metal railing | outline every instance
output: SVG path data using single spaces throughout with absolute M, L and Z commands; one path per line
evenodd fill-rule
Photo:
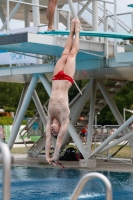
M 87 181 L 88 181 L 94 178 L 98 178 L 102 180 L 105 185 L 106 189 L 106 200 L 112 200 L 112 187 L 110 181 L 102 174 L 95 172 L 91 173 L 89 173 L 82 177 L 78 184 L 77 185 L 74 191 L 73 192 L 72 196 L 71 196 L 70 200 L 76 200 L 83 189 Z
M 6 200 L 10 200 L 10 174 L 11 158 L 10 151 L 8 145 L 3 142 L 2 141 L 0 137 L 0 148 L 2 153 L 3 167 L 3 198 L 1 199 Z
M 130 33 L 132 30 L 132 28 L 131 28 L 121 20 L 118 18 L 117 20 L 117 24 L 127 32 Z M 114 20 L 114 14 L 107 9 L 106 8 L 106 13 L 107 17 L 113 18 L 111 19 Z M 100 2 L 98 8 L 104 12 L 104 8 L 102 4 L 101 6 Z M 99 16 L 98 18 L 100 19 L 98 20 L 104 24 L 104 21 L 105 19 Z M 88 6 L 86 9 L 91 15 L 93 12 Z M 114 32 L 114 28 L 109 24 L 109 29 L 113 32 Z M 133 14 L 130 12 L 126 13 L 117 14 L 117 16 L 119 16 L 123 14 L 123 15 L 126 14 Z M 82 2 L 80 2 L 78 3 L 82 6 L 86 5 Z

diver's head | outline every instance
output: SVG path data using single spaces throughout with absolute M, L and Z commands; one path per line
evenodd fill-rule
M 59 121 L 55 118 L 54 117 L 51 125 L 51 132 L 53 136 L 57 136 L 60 130 L 60 125 Z

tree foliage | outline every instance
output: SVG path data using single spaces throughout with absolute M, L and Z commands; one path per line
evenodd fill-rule
M 9 108 L 15 110 L 16 110 L 18 105 L 22 90 L 24 86 L 24 84 L 12 83 L 0 83 L 0 109 L 6 108 L 8 109 Z M 117 95 L 113 99 L 116 105 L 122 116 L 123 116 L 123 108 L 132 109 L 133 109 L 133 82 L 128 82 Z M 108 124 L 117 124 L 117 123 L 109 107 L 107 105 L 100 113 L 100 115 L 98 115 L 98 123 L 103 125 Z M 44 87 L 41 83 L 38 83 L 36 87 L 36 90 L 42 104 L 43 105 L 49 98 L 49 97 Z M 25 116 L 28 117 L 32 117 L 36 111 L 36 108 L 32 99 L 28 108 Z M 69 91 L 69 102 L 77 95 L 78 91 L 74 84 L 73 85 Z M 85 86 L 88 81 L 89 80 L 83 80 L 81 81 L 76 81 L 76 82 L 81 90 L 84 86 Z M 126 116 L 128 119 L 131 115 L 132 114 L 127 112 L 126 115 Z M 3 123 L 2 120 L 1 123 Z
M 113 100 L 115 103 L 119 111 L 123 118 L 123 108 L 132 109 L 133 109 L 133 82 L 128 82 L 120 91 L 113 99 Z M 110 109 L 109 106 L 106 106 L 101 112 L 99 116 L 98 114 L 98 123 L 103 125 L 104 124 L 118 124 L 116 120 L 115 119 L 115 118 Z M 126 112 L 126 118 L 128 119 L 132 114 L 128 112 Z

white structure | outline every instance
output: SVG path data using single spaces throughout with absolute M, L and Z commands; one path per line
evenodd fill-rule
M 121 46 L 117 46 L 117 39 L 113 40 L 90 37 L 86 37 L 82 37 L 80 41 L 80 50 L 77 57 L 75 80 L 88 79 L 88 83 L 82 91 L 82 95 L 77 95 L 70 104 L 71 113 L 70 114 L 71 121 L 68 128 L 68 132 L 64 138 L 63 145 L 66 144 L 70 136 L 71 136 L 79 150 L 83 155 L 86 160 L 91 158 L 100 152 L 103 152 L 121 142 L 119 140 L 109 146 L 108 143 L 122 131 L 123 131 L 125 135 L 121 140 L 127 139 L 131 147 L 133 148 L 132 131 L 130 134 L 127 127 L 133 120 L 133 116 L 125 122 L 112 99 L 127 82 L 133 80 L 133 66 L 132 45 Z M 52 35 L 41 35 L 36 33 L 45 30 L 45 24 L 47 24 L 46 15 L 47 1 L 43 0 L 39 0 L 25 1 L 21 0 L 17 1 L 10 0 L 4 1 L 0 0 L 0 15 L 2 23 L 1 31 L 7 30 L 7 35 L 0 36 L 0 49 L 11 53 L 6 53 L 6 57 L 11 56 L 11 58 L 22 58 L 16 62 L 12 62 L 20 65 L 0 68 L 0 82 L 20 82 L 25 84 L 20 100 L 9 140 L 8 144 L 11 149 L 12 147 L 24 116 L 31 99 L 32 98 L 36 106 L 41 120 L 45 126 L 47 121 L 46 114 L 35 90 L 36 84 L 40 81 L 50 96 L 51 86 L 49 82 L 51 79 L 54 67 L 54 63 L 43 64 L 42 61 L 47 56 L 55 56 L 56 60 L 61 55 L 66 39 L 66 37 Z M 55 24 L 58 26 L 61 22 L 66 28 L 70 28 L 70 22 L 73 17 L 79 17 L 82 24 L 82 30 L 90 31 L 91 30 L 98 31 L 101 23 L 104 31 L 118 31 L 118 27 L 123 28 L 128 34 L 132 33 L 133 28 L 128 26 L 118 19 L 117 8 L 117 1 L 112 2 L 105 0 L 93 1 L 92 9 L 88 8 L 92 1 L 88 0 L 84 5 L 84 1 L 73 0 L 58 0 L 58 8 L 55 14 Z M 118 129 L 93 152 L 91 152 L 91 143 L 94 118 L 105 106 L 107 103 L 121 128 Z M 87 110 L 91 117 L 88 117 L 89 123 L 89 131 L 87 139 L 87 148 L 84 147 L 74 127 L 86 103 L 90 98 L 90 110 Z M 10 24 L 12 18 L 25 21 L 26 33 L 24 29 L 16 31 L 12 34 L 10 34 L 12 30 Z M 36 145 L 33 149 L 34 155 L 30 151 L 30 155 L 36 156 L 45 145 L 45 136 Z M 111 14 L 106 8 L 107 3 L 114 6 L 114 12 Z M 76 12 L 73 2 L 78 2 L 80 10 Z M 89 22 L 85 20 L 82 16 L 84 12 L 88 13 Z M 66 4 L 68 4 L 70 9 L 66 11 L 61 8 Z M 33 32 L 29 27 L 31 21 L 35 27 Z M 102 13 L 102 17 L 98 15 L 98 9 L 100 9 Z M 11 60 L 8 57 L 8 64 L 12 64 Z M 4 64 L 1 58 L 0 64 Z M 108 84 L 104 84 L 105 79 Z M 111 19 L 113 23 L 108 22 Z M 55 142 L 53 137 L 53 146 Z M 6 18 L 6 12 L 7 14 L 7 21 Z M 26 60 L 23 59 L 25 56 Z M 99 90 L 101 95 L 99 95 Z

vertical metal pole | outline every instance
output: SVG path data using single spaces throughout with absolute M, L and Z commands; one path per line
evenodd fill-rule
M 40 18 L 39 7 L 35 6 L 32 6 L 33 14 L 33 22 L 34 26 L 39 26 L 40 24 Z M 32 4 L 40 5 L 39 4 L 39 0 L 32 0 Z
M 7 145 L 8 144 L 3 143 L 0 138 L 0 146 L 2 154 L 3 166 L 3 198 L 1 199 L 6 200 L 10 200 L 10 179 L 11 163 L 11 156 L 9 148 Z
M 97 143 L 96 145 L 97 139 L 97 135 L 95 133 L 95 128 L 94 131 L 94 142 L 95 140 L 94 151 L 97 147 Z
M 87 139 L 87 150 L 88 154 L 91 154 L 91 146 L 92 140 L 93 126 L 94 118 L 95 104 L 96 94 L 97 80 L 95 79 L 93 79 L 93 88 L 91 92 L 91 100 L 90 105 L 89 120 L 88 132 Z
M 93 23 L 92 21 L 93 27 L 93 31 L 98 31 L 98 1 L 97 0 L 93 0 L 92 4 L 93 10 L 92 8 L 93 14 L 93 19 L 92 17 Z M 93 37 L 93 40 L 96 42 L 98 42 L 98 37 Z
M 97 128 L 97 115 L 95 115 L 95 128 Z
M 70 30 L 70 12 L 68 10 L 67 15 L 67 30 Z
M 78 0 L 77 5 L 77 9 L 79 14 L 80 7 L 79 0 Z
M 108 30 L 108 17 L 106 15 L 106 4 L 104 1 L 104 31 L 107 32 Z M 107 59 L 108 57 L 108 38 L 105 38 L 104 41 L 104 55 Z
M 9 0 L 7 0 L 7 35 L 9 35 Z
M 124 123 L 126 121 L 125 110 L 125 108 L 123 108 L 123 115 Z
M 131 22 L 132 32 L 133 34 L 133 12 L 131 15 Z
M 117 32 L 117 0 L 114 0 L 114 31 Z M 114 39 L 114 56 L 116 56 L 117 50 L 117 39 Z
M 58 17 L 59 14 L 57 9 L 57 5 L 55 8 L 54 19 L 54 25 L 55 29 L 58 29 L 58 23 L 59 15 Z
M 133 157 L 132 152 L 132 148 L 130 146 L 130 155 L 131 163 L 133 163 Z
M 25 12 L 24 10 L 25 18 L 25 27 L 30 27 L 30 10 L 27 10 L 25 5 Z
M 110 156 L 109 151 L 109 150 L 107 150 L 107 160 L 109 160 L 109 154 Z M 107 130 L 107 139 L 109 136 L 109 127 Z
M 32 6 L 33 14 L 33 25 L 36 26 L 38 27 L 38 31 L 39 32 L 40 31 L 40 27 L 37 26 L 41 25 L 40 24 L 40 12 L 39 7 L 35 6 Z M 32 3 L 38 5 L 39 5 L 39 0 L 32 0 Z M 37 59 L 37 63 L 40 64 L 42 64 L 42 60 L 41 59 Z

